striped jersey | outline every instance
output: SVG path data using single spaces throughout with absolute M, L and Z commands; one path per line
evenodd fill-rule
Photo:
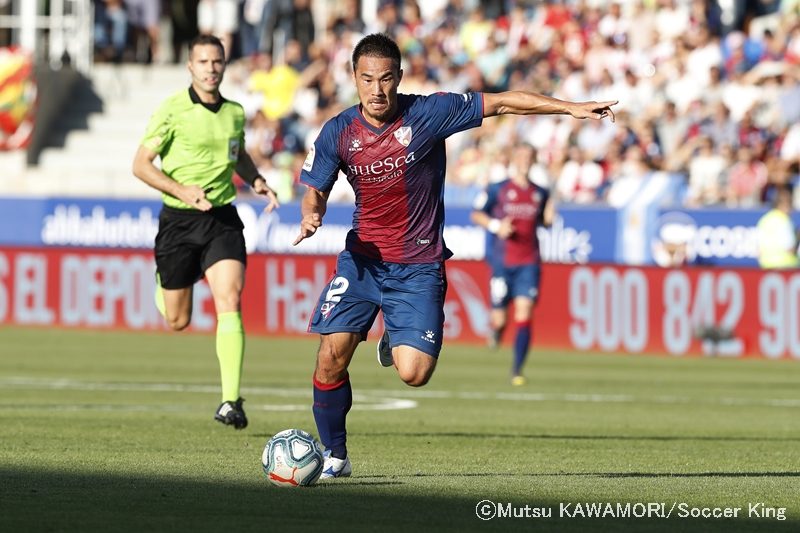
M 443 194 L 446 165 L 445 140 L 451 134 L 479 126 L 483 117 L 483 99 L 480 93 L 439 93 L 427 96 L 398 94 L 398 111 L 395 120 L 378 129 L 365 120 L 358 105 L 351 107 L 326 123 L 308 154 L 299 178 L 301 182 L 322 192 L 330 191 L 341 170 L 356 193 L 352 227 L 347 236 L 345 249 L 371 258 L 394 263 L 425 263 L 441 261 L 451 255 L 443 240 L 444 216 Z
M 537 230 L 543 219 L 544 208 L 549 198 L 549 191 L 529 181 L 522 187 L 510 179 L 489 185 L 485 191 L 476 197 L 474 208 L 487 214 L 492 218 L 500 220 L 511 217 L 513 228 L 513 234 L 505 240 L 487 232 L 486 256 L 494 267 L 506 267 L 540 263 L 539 244 Z

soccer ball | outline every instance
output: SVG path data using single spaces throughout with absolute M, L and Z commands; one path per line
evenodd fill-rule
M 275 434 L 267 443 L 262 454 L 262 464 L 264 472 L 271 483 L 283 487 L 310 486 L 317 482 L 323 470 L 323 454 L 319 443 L 311 434 L 299 429 L 288 429 Z

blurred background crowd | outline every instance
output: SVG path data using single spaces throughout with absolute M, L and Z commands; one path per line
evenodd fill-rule
M 758 207 L 769 203 L 776 185 L 797 185 L 800 169 L 800 0 L 340 0 L 95 0 L 95 53 L 98 61 L 181 62 L 186 60 L 186 43 L 198 33 L 213 33 L 223 39 L 230 64 L 222 94 L 243 104 L 248 115 L 247 141 L 249 151 L 283 202 L 300 194 L 296 180 L 306 152 L 326 120 L 357 101 L 349 58 L 355 44 L 366 33 L 384 31 L 396 39 L 403 53 L 404 76 L 399 90 L 406 93 L 530 90 L 569 100 L 618 100 L 616 121 L 582 121 L 556 116 L 504 117 L 487 120 L 482 127 L 449 138 L 446 201 L 467 206 L 479 188 L 507 174 L 509 147 L 526 142 L 537 150 L 530 178 L 552 190 L 562 202 L 624 206 L 656 175 L 678 184 L 664 201 L 680 206 Z M 331 201 L 350 199 L 347 185 L 335 189 Z M 795 206 L 800 205 L 800 187 L 795 187 Z

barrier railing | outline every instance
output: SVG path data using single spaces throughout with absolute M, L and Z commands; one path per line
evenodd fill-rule
M 87 75 L 90 71 L 93 61 L 93 43 L 92 39 L 93 13 L 90 0 L 50 0 L 48 13 L 44 10 L 43 3 L 31 0 L 11 0 L 11 15 L 0 15 L 0 28 L 12 30 L 11 45 L 30 52 L 37 61 L 46 61 L 53 69 L 59 69 L 68 61 L 75 69 Z

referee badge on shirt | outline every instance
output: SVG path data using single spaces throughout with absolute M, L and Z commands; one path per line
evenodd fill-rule
M 229 148 L 228 157 L 230 161 L 237 161 L 239 157 L 240 143 L 239 138 L 233 138 L 229 140 Z
M 410 144 L 412 137 L 412 128 L 404 126 L 397 129 L 394 133 L 396 139 L 402 146 L 406 147 Z

